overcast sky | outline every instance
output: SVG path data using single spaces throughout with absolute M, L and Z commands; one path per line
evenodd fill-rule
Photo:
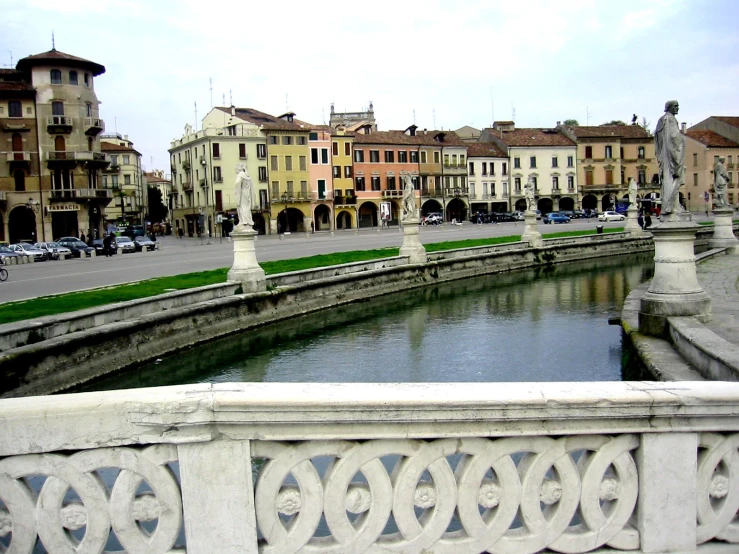
M 169 170 L 167 150 L 172 139 L 181 136 L 186 123 L 195 124 L 195 101 L 199 121 L 213 106 L 232 103 L 278 115 L 290 108 L 300 119 L 316 123 L 327 122 L 332 100 L 338 111 L 360 111 L 372 101 L 380 130 L 402 129 L 414 122 L 421 128 L 485 127 L 495 120 L 513 119 L 519 127 L 547 127 L 570 117 L 595 126 L 617 118 L 629 122 L 633 113 L 655 125 L 668 98 L 680 100 L 679 120 L 693 124 L 710 115 L 739 115 L 739 2 L 732 0 L 530 0 L 403 0 L 363 2 L 275 1 L 53 0 L 0 0 L 0 66 L 6 67 L 25 56 L 50 50 L 53 30 L 58 50 L 103 64 L 107 71 L 95 81 L 107 132 L 127 133 L 143 156 L 144 167 Z

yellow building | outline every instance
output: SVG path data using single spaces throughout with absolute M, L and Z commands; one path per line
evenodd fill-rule
M 333 220 L 336 228 L 350 228 L 356 204 L 356 196 L 354 188 L 353 147 L 354 137 L 353 133 L 348 133 L 341 127 L 332 133 L 331 137 L 332 143 L 332 154 L 331 159 L 334 215 Z
M 739 198 L 736 194 L 737 190 L 737 177 L 736 172 L 739 161 L 739 143 L 710 130 L 699 130 L 693 128 L 685 132 L 685 184 L 682 190 L 688 207 L 692 211 L 701 211 L 713 209 L 714 185 L 713 168 L 719 157 L 725 157 L 724 163 L 729 179 L 726 194 L 727 203 L 733 206 L 739 203 Z
M 111 191 L 113 200 L 105 209 L 103 214 L 106 230 L 110 226 L 143 225 L 146 212 L 147 199 L 141 163 L 141 154 L 133 148 L 133 143 L 128 139 L 128 135 L 108 134 L 101 136 L 101 151 L 109 157 L 111 163 L 108 167 L 103 169 L 102 180 L 102 188 Z

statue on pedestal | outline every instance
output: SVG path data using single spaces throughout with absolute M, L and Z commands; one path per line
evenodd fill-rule
M 724 164 L 725 158 L 724 156 L 720 156 L 714 166 L 714 200 L 717 208 L 722 208 L 728 206 L 726 199 L 726 190 L 729 179 Z
M 416 204 L 415 189 L 411 177 L 408 173 L 404 173 L 401 177 L 404 183 L 403 194 L 404 215 L 403 220 L 408 219 L 414 219 L 418 217 Z
M 637 184 L 635 178 L 631 177 L 628 184 L 628 195 L 630 206 L 636 207 L 637 197 Z
M 679 202 L 679 189 L 684 181 L 684 166 L 685 144 L 684 138 L 680 131 L 676 115 L 679 109 L 679 103 L 675 100 L 666 101 L 664 115 L 659 119 L 655 133 L 655 143 L 661 186 L 661 214 L 665 216 L 684 211 Z
M 533 183 L 533 179 L 530 174 L 524 187 L 524 193 L 527 204 L 527 210 L 531 211 L 535 210 L 535 188 Z
M 239 220 L 237 227 L 253 227 L 252 208 L 255 204 L 256 198 L 255 190 L 251 179 L 244 163 L 240 163 L 236 167 L 237 178 L 235 184 L 235 195 L 237 206 L 237 212 Z

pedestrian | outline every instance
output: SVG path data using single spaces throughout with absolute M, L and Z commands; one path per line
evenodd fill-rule
M 86 238 L 84 232 L 80 234 L 80 239 L 83 243 L 87 242 L 85 240 Z
M 650 214 L 648 212 L 645 217 L 644 224 L 644 229 L 648 229 L 651 225 L 652 223 L 652 219 Z
M 644 218 L 641 212 L 640 211 L 637 220 L 639 226 L 643 229 L 644 227 Z
M 110 234 L 105 236 L 103 240 L 103 247 L 104 253 L 106 257 L 110 257 L 111 244 L 112 240 L 112 233 Z

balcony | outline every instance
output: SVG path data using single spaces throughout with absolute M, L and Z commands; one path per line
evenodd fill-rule
M 10 152 L 1 153 L 5 155 L 7 162 L 12 164 L 14 163 L 18 164 L 18 163 L 27 165 L 30 164 L 32 152 L 28 151 L 10 151 Z
M 467 187 L 456 187 L 452 188 L 444 188 L 444 192 L 446 196 L 461 196 L 468 195 L 469 191 Z
M 188 191 L 192 191 L 193 189 L 193 183 L 190 181 L 186 181 L 181 184 L 183 190 Z
M 105 125 L 103 120 L 98 118 L 86 117 L 84 121 L 85 134 L 89 136 L 95 136 L 104 131 L 105 129 Z
M 48 116 L 47 119 L 47 132 L 52 133 L 71 133 L 73 126 L 73 118 L 66 116 Z
M 85 189 L 53 189 L 51 192 L 51 200 L 67 200 L 71 199 L 82 200 L 108 200 L 112 199 L 113 195 L 112 191 L 108 189 L 93 189 L 87 188 Z
M 334 192 L 332 191 L 326 191 L 321 195 L 320 193 L 316 192 L 312 192 L 312 199 L 315 201 L 328 201 L 333 200 L 334 196 Z
M 404 190 L 383 190 L 382 193 L 382 198 L 402 198 Z
M 442 190 L 441 188 L 433 187 L 426 187 L 421 189 L 421 195 L 423 196 L 438 197 L 442 196 Z
M 115 162 L 111 162 L 109 166 L 108 166 L 102 169 L 106 173 L 119 173 L 120 171 L 120 166 L 118 162 L 117 161 Z
M 334 206 L 347 205 L 356 205 L 357 201 L 357 196 L 334 196 Z

